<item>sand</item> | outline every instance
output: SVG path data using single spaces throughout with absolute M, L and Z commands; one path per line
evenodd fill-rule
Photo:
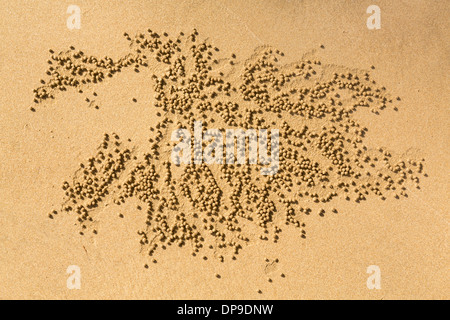
M 1 298 L 65 299 L 96 298 L 180 299 L 184 298 L 261 299 L 361 298 L 368 299 L 447 298 L 446 207 L 448 154 L 445 147 L 448 92 L 445 85 L 448 62 L 442 3 L 433 7 L 417 0 L 406 7 L 382 2 L 383 28 L 370 31 L 365 24 L 367 4 L 321 4 L 308 1 L 247 2 L 176 2 L 172 5 L 142 1 L 128 6 L 80 3 L 83 13 L 81 30 L 66 29 L 66 5 L 50 1 L 31 6 L 15 2 L 2 8 L 8 18 L 2 22 L 2 36 L 9 45 L 3 49 L 2 144 L 4 151 L 1 163 L 2 229 Z M 280 129 L 280 166 L 275 176 L 261 176 L 260 165 L 172 165 L 170 155 L 175 143 L 169 140 L 173 129 L 194 129 L 194 120 L 202 120 L 206 128 Z M 81 290 L 69 290 L 66 285 L 68 265 L 81 267 Z M 367 288 L 368 267 L 374 265 L 381 269 L 381 290 Z

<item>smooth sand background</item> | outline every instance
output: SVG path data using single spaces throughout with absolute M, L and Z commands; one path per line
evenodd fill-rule
M 449 1 L 314 1 L 310 0 L 234 1 L 81 1 L 33 1 L 5 0 L 0 7 L 0 78 L 1 84 L 0 109 L 0 298 L 65 299 L 95 298 L 212 299 L 273 299 L 348 298 L 377 299 L 449 298 L 448 220 L 449 116 Z M 207 37 L 224 52 L 236 53 L 239 60 L 248 57 L 258 45 L 269 44 L 285 52 L 287 61 L 297 60 L 306 52 L 324 45 L 326 49 L 317 51 L 324 61 L 365 70 L 374 64 L 373 77 L 393 94 L 402 97 L 398 112 L 387 110 L 379 116 L 368 117 L 362 123 L 369 128 L 367 144 L 406 152 L 409 148 L 418 149 L 426 160 L 427 179 L 422 179 L 421 190 L 410 192 L 409 199 L 382 201 L 374 198 L 360 204 L 342 204 L 342 214 L 307 218 L 307 240 L 290 231 L 283 232 L 279 244 L 255 243 L 242 251 L 237 260 L 223 264 L 190 256 L 188 250 L 172 248 L 160 256 L 158 264 L 147 270 L 142 267 L 147 261 L 139 252 L 138 230 L 143 220 L 137 212 L 121 220 L 113 213 L 100 221 L 99 236 L 81 238 L 71 216 L 49 220 L 47 214 L 62 201 L 61 183 L 73 173 L 80 162 L 92 154 L 105 132 L 113 131 L 135 140 L 146 139 L 148 126 L 156 121 L 149 107 L 152 95 L 150 84 L 130 72 L 98 87 L 102 109 L 88 108 L 80 96 L 70 91 L 58 96 L 55 102 L 39 107 L 36 113 L 30 112 L 34 89 L 45 74 L 48 49 L 66 50 L 71 44 L 89 54 L 117 58 L 127 52 L 127 43 L 122 35 L 125 31 L 132 35 L 147 29 L 173 34 L 198 28 L 201 37 Z M 382 30 L 371 31 L 366 28 L 366 8 L 373 3 L 381 6 Z M 81 30 L 69 31 L 66 26 L 67 6 L 74 3 L 82 8 Z M 68 290 L 66 269 L 70 265 L 79 265 L 82 273 L 82 290 Z M 369 290 L 366 286 L 368 265 L 379 265 L 382 275 L 382 290 Z M 265 273 L 265 258 L 280 259 L 277 269 L 270 274 Z M 142 98 L 132 106 L 130 98 L 135 94 Z M 215 273 L 221 273 L 222 279 L 215 278 Z

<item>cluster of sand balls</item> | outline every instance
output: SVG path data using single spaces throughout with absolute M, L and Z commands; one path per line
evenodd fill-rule
M 103 203 L 112 202 L 119 206 L 131 199 L 136 199 L 141 203 L 138 208 L 146 213 L 146 223 L 138 233 L 146 253 L 151 256 L 171 245 L 191 247 L 193 255 L 201 255 L 205 260 L 212 256 L 222 261 L 235 257 L 247 243 L 257 240 L 277 242 L 284 228 L 299 228 L 299 237 L 306 238 L 304 215 L 324 216 L 328 212 L 339 213 L 332 201 L 341 199 L 357 203 L 373 196 L 381 199 L 407 197 L 410 189 L 419 188 L 419 180 L 423 173 L 424 159 L 418 160 L 412 155 L 405 160 L 383 148 L 370 148 L 363 143 L 368 129 L 360 124 L 354 113 L 370 111 L 376 114 L 387 108 L 395 109 L 385 88 L 377 86 L 368 73 L 324 64 L 320 61 L 306 56 L 299 62 L 286 65 L 280 63 L 284 53 L 266 46 L 258 48 L 253 56 L 244 62 L 237 61 L 235 54 L 219 58 L 220 50 L 200 38 L 196 30 L 187 35 L 180 33 L 175 39 L 149 31 L 132 38 L 126 34 L 132 52 L 117 61 L 92 57 L 74 49 L 55 55 L 53 51 L 48 74 L 51 78 L 35 91 L 37 104 L 70 87 L 82 92 L 113 76 L 125 68 L 132 67 L 135 72 L 150 71 L 149 81 L 153 81 L 154 103 L 149 110 L 160 118 L 157 125 L 150 128 L 148 146 L 127 146 L 115 135 L 105 135 L 96 155 L 80 166 L 72 181 L 64 183 L 65 198 L 62 210 L 77 213 L 82 235 L 88 230 L 96 231 L 92 224 Z M 193 131 L 194 121 L 203 121 L 203 131 L 209 128 L 280 129 L 279 171 L 274 175 L 260 175 L 261 164 L 204 164 L 174 165 L 169 156 L 176 142 L 170 140 L 172 131 L 183 127 Z

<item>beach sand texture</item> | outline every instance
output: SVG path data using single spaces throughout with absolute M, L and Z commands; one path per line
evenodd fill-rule
M 377 299 L 448 298 L 447 208 L 448 180 L 448 82 L 447 3 L 412 1 L 407 4 L 380 0 L 382 28 L 370 31 L 366 26 L 368 2 L 284 1 L 135 1 L 131 3 L 42 1 L 30 5 L 25 1 L 8 1 L 2 8 L 1 78 L 3 85 L 1 100 L 0 235 L 0 298 L 63 299 L 101 298 L 174 299 L 330 299 L 350 298 Z M 264 164 L 196 164 L 194 151 L 191 164 L 174 164 L 170 154 L 179 141 L 171 141 L 172 132 L 181 128 L 193 133 L 201 120 L 202 130 L 219 129 L 225 143 L 226 129 L 269 129 L 265 144 L 274 142 L 273 130 L 279 130 L 279 163 L 274 174 L 263 174 Z M 67 29 L 68 6 L 74 4 L 81 9 L 81 29 Z M 81 289 L 69 289 L 67 267 L 76 265 L 81 273 Z M 381 289 L 368 289 L 369 266 L 378 266 L 381 273 Z M 209 142 L 191 146 L 205 153 Z

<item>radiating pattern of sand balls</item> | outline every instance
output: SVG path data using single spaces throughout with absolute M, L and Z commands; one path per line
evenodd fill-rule
M 77 213 L 82 234 L 93 230 L 92 222 L 105 203 L 112 202 L 119 206 L 132 198 L 140 200 L 142 212 L 146 214 L 146 224 L 138 232 L 145 251 L 151 256 L 170 245 L 189 246 L 194 254 L 204 258 L 215 257 L 222 261 L 235 257 L 247 243 L 254 241 L 277 241 L 284 228 L 298 228 L 300 237 L 306 238 L 304 215 L 322 216 L 339 211 L 333 201 L 343 199 L 357 203 L 373 196 L 381 199 L 407 197 L 409 191 L 419 187 L 419 180 L 423 173 L 424 160 L 411 153 L 403 158 L 383 148 L 365 145 L 364 139 L 369 129 L 362 126 L 354 115 L 370 111 L 375 115 L 387 108 L 394 108 L 386 89 L 378 86 L 368 73 L 325 64 L 311 57 L 305 57 L 299 62 L 286 65 L 281 63 L 284 54 L 269 47 L 259 47 L 247 61 L 238 61 L 233 53 L 224 58 L 220 50 L 200 39 L 196 31 L 171 39 L 166 35 L 160 36 L 150 30 L 131 39 L 126 33 L 132 52 L 117 61 L 86 56 L 83 52 L 72 49 L 52 56 L 49 79 L 35 91 L 37 105 L 71 87 L 80 92 L 92 90 L 98 82 L 113 80 L 114 75 L 129 67 L 138 73 L 151 67 L 151 79 L 155 93 L 154 104 L 148 110 L 160 118 L 157 126 L 149 128 L 149 144 L 135 146 L 130 141 L 124 142 L 115 134 L 106 134 L 95 156 L 89 159 L 75 174 L 72 181 L 63 183 L 66 196 L 62 210 Z M 169 157 L 177 142 L 171 142 L 171 132 L 183 127 L 193 132 L 195 121 L 203 121 L 203 130 L 212 128 L 227 129 L 280 129 L 279 171 L 274 175 L 261 175 L 262 164 L 208 164 L 174 165 Z

